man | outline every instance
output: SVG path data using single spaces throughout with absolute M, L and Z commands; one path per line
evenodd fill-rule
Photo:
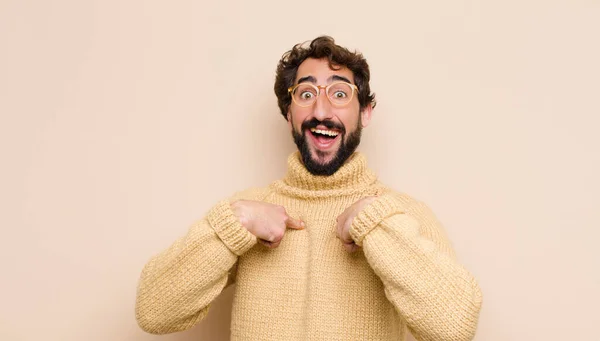
M 288 158 L 288 170 L 285 177 L 265 188 L 247 190 L 219 203 L 210 210 L 205 218 L 192 226 L 187 234 L 166 250 L 151 259 L 143 270 L 138 288 L 136 314 L 139 325 L 147 332 L 161 334 L 190 329 L 206 316 L 210 305 L 234 275 L 237 283 L 232 312 L 231 340 L 404 340 L 409 329 L 418 341 L 471 340 L 475 333 L 483 296 L 477 282 L 456 260 L 452 248 L 435 216 L 424 203 L 385 187 L 368 168 L 364 156 L 356 151 L 362 131 L 370 122 L 375 101 L 369 86 L 369 68 L 363 56 L 339 46 L 329 37 L 319 37 L 308 45 L 299 44 L 285 54 L 278 64 L 275 88 L 280 110 L 286 119 L 299 150 Z

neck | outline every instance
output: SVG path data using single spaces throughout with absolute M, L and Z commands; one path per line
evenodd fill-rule
M 337 171 L 333 174 L 328 176 L 311 174 L 306 168 L 302 162 L 300 152 L 295 152 L 288 157 L 288 168 L 287 173 L 283 180 L 275 183 L 277 188 L 288 192 L 292 192 L 303 197 L 308 196 L 319 196 L 342 195 L 355 193 L 366 189 L 372 186 L 377 182 L 377 178 L 373 172 L 368 169 L 366 157 L 362 154 L 358 152 L 353 153 Z

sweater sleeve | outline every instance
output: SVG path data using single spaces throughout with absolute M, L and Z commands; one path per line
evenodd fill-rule
M 472 340 L 475 334 L 482 302 L 482 294 L 479 286 L 474 277 L 456 261 L 454 252 L 439 222 L 429 208 L 423 203 L 413 200 L 401 200 L 399 195 L 384 194 L 369 205 L 355 217 L 349 232 L 355 242 L 363 247 L 365 256 L 370 265 L 383 282 L 386 296 L 405 320 L 413 336 L 419 341 L 453 341 Z
M 231 269 L 235 265 L 237 258 L 256 244 L 256 238 L 244 228 L 234 214 L 229 203 L 242 198 L 247 200 L 248 196 L 241 193 L 229 200 L 223 200 L 213 207 L 204 218 L 191 226 L 186 235 L 178 239 L 168 248 L 154 257 L 144 266 L 138 283 L 135 313 L 139 325 L 144 331 L 154 334 L 166 334 L 186 330 L 194 326 L 207 315 L 210 303 L 219 295 L 226 285 Z M 249 199 L 261 200 L 255 196 Z

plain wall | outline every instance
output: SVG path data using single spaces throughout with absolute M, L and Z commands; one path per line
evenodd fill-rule
M 485 297 L 476 341 L 537 340 L 590 340 L 598 338 L 600 295 L 600 210 L 600 117 L 600 5 L 598 1 L 320 1 L 66 1 L 0 0 L 0 225 L 0 339 L 14 341 L 136 340 L 227 340 L 232 288 L 218 299 L 206 321 L 190 331 L 160 337 L 146 334 L 137 327 L 134 317 L 135 292 L 140 271 L 150 257 L 168 246 L 219 200 L 247 187 L 265 185 L 284 175 L 287 155 L 295 150 L 286 122 L 279 113 L 272 89 L 276 65 L 281 55 L 295 44 L 329 33 L 341 44 L 364 53 L 371 66 L 373 88 L 379 101 L 371 125 L 365 130 L 360 148 L 384 183 L 427 202 L 444 225 L 461 261 L 479 280 Z

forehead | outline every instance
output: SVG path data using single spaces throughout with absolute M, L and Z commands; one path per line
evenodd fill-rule
M 325 84 L 330 82 L 330 77 L 334 75 L 342 76 L 348 79 L 354 84 L 353 72 L 344 66 L 341 67 L 337 70 L 332 70 L 329 66 L 328 59 L 319 59 L 309 58 L 302 62 L 299 67 L 296 74 L 295 83 L 296 84 L 300 78 L 311 76 L 315 77 L 318 84 Z

